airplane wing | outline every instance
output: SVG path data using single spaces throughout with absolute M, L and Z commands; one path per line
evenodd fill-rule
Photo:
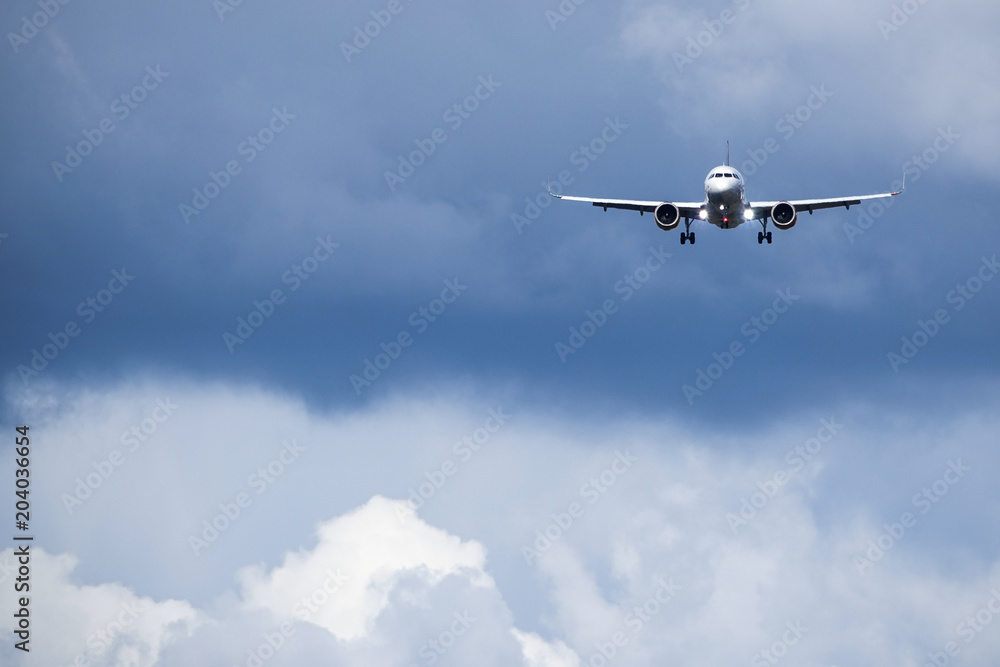
M 901 194 L 902 190 L 894 192 L 844 198 L 813 199 L 801 200 L 789 200 L 788 203 L 795 207 L 796 213 L 807 212 L 829 208 L 844 207 L 849 210 L 851 206 L 859 205 L 862 201 L 895 196 Z M 765 201 L 763 202 L 751 202 L 750 206 L 756 214 L 758 209 L 769 211 L 780 201 Z
M 672 203 L 679 209 L 682 217 L 697 218 L 704 202 L 674 202 L 652 201 L 607 199 L 600 199 L 558 195 L 549 192 L 554 198 L 572 201 L 588 202 L 594 206 L 601 207 L 606 211 L 610 208 L 639 211 L 641 213 L 654 211 L 656 207 L 664 203 Z

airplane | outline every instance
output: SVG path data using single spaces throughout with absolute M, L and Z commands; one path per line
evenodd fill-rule
M 558 195 L 549 190 L 549 194 L 556 199 L 587 202 L 606 211 L 610 208 L 652 213 L 657 226 L 666 232 L 677 227 L 683 218 L 685 228 L 680 237 L 681 244 L 695 243 L 695 233 L 690 230 L 692 221 L 698 220 L 707 222 L 723 229 L 735 228 L 746 222 L 758 221 L 763 229 L 758 234 L 758 244 L 772 243 L 772 233 L 766 230 L 769 219 L 778 230 L 788 230 L 795 226 L 799 213 L 807 211 L 811 214 L 816 210 L 843 206 L 847 209 L 866 200 L 897 196 L 905 190 L 905 173 L 901 189 L 894 192 L 854 197 L 781 201 L 746 202 L 743 176 L 730 163 L 728 142 L 725 164 L 712 169 L 705 179 L 706 199 L 702 202 L 673 202 L 603 199 Z

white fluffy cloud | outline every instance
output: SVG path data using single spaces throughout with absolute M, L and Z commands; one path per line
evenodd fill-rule
M 27 666 L 98 665 L 110 667 L 151 667 L 157 663 L 162 647 L 188 636 L 206 618 L 186 602 L 174 600 L 155 601 L 116 583 L 89 585 L 73 582 L 77 559 L 70 555 L 51 555 L 37 545 L 30 548 L 28 593 L 31 633 L 27 654 L 12 647 L 13 642 L 5 641 L 0 654 L 5 657 L 4 664 L 22 664 Z M 17 609 L 20 596 L 10 595 L 19 565 L 13 548 L 0 552 L 4 591 L 0 608 L 7 625 Z M 115 548 L 128 548 L 124 541 Z
M 319 544 L 311 550 L 286 554 L 283 565 L 269 572 L 258 566 L 245 569 L 240 574 L 244 597 L 249 607 L 270 609 L 278 618 L 301 618 L 324 628 L 339 639 L 350 640 L 365 636 L 374 620 L 385 608 L 401 574 L 412 571 L 429 588 L 450 574 L 464 576 L 475 586 L 493 587 L 493 581 L 485 571 L 486 552 L 482 545 L 461 540 L 421 521 L 405 503 L 376 496 L 363 507 L 318 526 Z
M 969 667 L 994 665 L 1000 648 L 990 604 L 1000 579 L 992 538 L 982 532 L 998 500 L 986 471 L 995 466 L 996 415 L 973 404 L 952 418 L 916 415 L 891 406 L 840 406 L 833 437 L 818 415 L 772 424 L 749 433 L 690 432 L 667 420 L 643 418 L 570 419 L 506 408 L 507 422 L 469 459 L 452 446 L 483 423 L 488 408 L 460 398 L 401 400 L 354 413 L 330 414 L 306 410 L 296 399 L 267 392 L 151 381 L 143 391 L 130 388 L 77 395 L 59 388 L 18 406 L 48 406 L 34 413 L 34 436 L 51 449 L 35 463 L 35 476 L 72 480 L 87 463 L 67 454 L 100 434 L 117 434 L 147 412 L 152 397 L 170 396 L 180 407 L 145 450 L 135 454 L 82 510 L 46 526 L 47 541 L 63 544 L 64 556 L 38 555 L 36 641 L 48 664 L 67 664 L 133 600 L 146 609 L 103 655 L 106 664 L 182 665 L 201 656 L 210 664 L 250 664 L 267 653 L 267 665 L 473 664 L 566 667 L 598 664 L 609 655 L 621 666 L 658 663 L 741 664 L 779 653 L 800 664 L 872 664 L 891 660 L 915 666 L 951 646 Z M 307 450 L 201 557 L 184 550 L 190 530 L 271 454 L 280 434 L 297 437 Z M 100 541 L 82 541 L 75 526 L 95 509 L 109 522 L 126 512 L 143 514 L 157 541 L 143 542 L 151 557 L 117 569 L 94 568 L 93 563 L 133 544 L 132 533 L 106 531 Z M 194 494 L 183 507 L 165 509 L 162 498 L 141 492 L 179 462 L 195 459 L 205 431 L 212 433 L 213 454 L 172 482 Z M 176 566 L 190 573 L 210 573 L 205 596 L 147 564 L 164 545 L 180 550 Z M 406 492 L 445 467 L 450 470 L 416 514 L 401 510 Z M 926 512 L 912 499 L 925 489 L 936 495 Z M 940 486 L 950 461 L 963 468 L 960 477 Z M 239 429 L 209 429 L 221 414 Z M 903 534 L 894 536 L 904 511 L 914 516 Z M 278 526 L 303 513 L 317 519 Z M 224 471 L 234 469 L 235 486 L 223 484 Z M 86 451 L 105 457 L 104 445 Z M 47 502 L 61 510 L 57 493 Z M 265 420 L 271 430 L 255 436 Z

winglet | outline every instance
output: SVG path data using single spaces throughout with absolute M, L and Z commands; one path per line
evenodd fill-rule
M 900 190 L 897 191 L 892 193 L 894 196 L 897 195 L 901 194 L 905 191 L 906 179 L 906 171 L 904 170 L 903 178 L 902 183 Z

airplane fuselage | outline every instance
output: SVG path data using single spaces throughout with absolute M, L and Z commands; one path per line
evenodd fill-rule
M 865 201 L 886 198 L 901 194 L 905 186 L 905 177 L 896 190 L 879 194 L 845 197 L 747 202 L 744 179 L 741 173 L 729 165 L 728 146 L 726 163 L 713 169 L 704 181 L 705 198 L 701 201 L 611 199 L 584 197 L 556 194 L 549 190 L 549 194 L 557 199 L 585 202 L 605 210 L 618 209 L 636 211 L 642 214 L 651 213 L 657 228 L 668 232 L 683 224 L 680 240 L 681 244 L 695 244 L 695 232 L 690 230 L 692 223 L 706 222 L 723 229 L 737 228 L 746 222 L 756 222 L 762 226 L 757 238 L 759 244 L 772 243 L 772 233 L 767 229 L 770 222 L 777 230 L 788 230 L 794 227 L 801 213 L 841 207 L 848 209 Z
M 721 228 L 734 228 L 747 221 L 743 213 L 749 208 L 745 198 L 743 177 L 738 171 L 730 166 L 719 166 L 712 170 L 705 179 L 705 186 L 706 198 L 704 220 Z

